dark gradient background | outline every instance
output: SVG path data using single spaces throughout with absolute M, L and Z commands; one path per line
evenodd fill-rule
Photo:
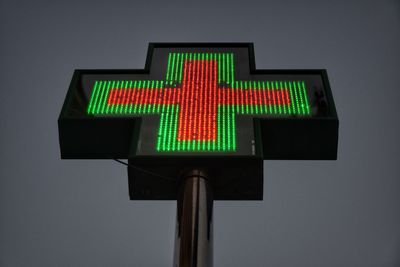
M 245 41 L 255 42 L 257 68 L 327 68 L 340 120 L 339 152 L 337 161 L 265 161 L 265 175 L 264 202 L 215 202 L 215 266 L 241 267 L 246 266 L 391 267 L 400 266 L 400 133 L 399 121 L 400 107 L 400 1 L 311 1 L 307 2 L 281 1 L 172 2 L 94 1 L 0 1 L 0 266 L 172 266 L 172 258 L 176 202 L 129 201 L 126 168 L 120 164 L 105 160 L 61 160 L 58 143 L 57 120 L 74 68 L 143 68 L 148 42 Z

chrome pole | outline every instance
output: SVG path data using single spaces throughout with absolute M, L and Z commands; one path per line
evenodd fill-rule
M 175 241 L 174 262 L 174 267 L 213 267 L 213 230 L 212 226 L 213 204 L 213 197 L 211 188 L 205 171 L 195 169 L 185 173 L 182 177 L 182 187 L 177 200 L 177 216 Z

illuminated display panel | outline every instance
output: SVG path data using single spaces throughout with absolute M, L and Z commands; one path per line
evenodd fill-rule
M 338 131 L 339 124 L 326 70 L 320 69 L 268 69 L 256 68 L 254 50 L 252 43 L 150 43 L 144 68 L 134 69 L 75 69 L 58 121 L 60 149 L 62 159 L 128 159 L 129 192 L 131 199 L 174 200 L 179 189 L 175 179 L 161 179 L 159 175 L 151 175 L 150 172 L 168 177 L 179 177 L 184 169 L 197 168 L 206 170 L 212 179 L 215 200 L 254 200 L 263 198 L 263 160 L 273 159 L 284 160 L 331 160 L 337 158 Z
M 136 80 L 128 79 L 98 79 L 93 81 L 87 113 L 96 116 L 147 116 L 155 115 L 159 116 L 157 134 L 154 144 L 154 149 L 159 152 L 237 152 L 237 119 L 238 115 L 253 117 L 287 117 L 300 116 L 307 117 L 311 115 L 310 99 L 305 81 L 300 79 L 250 80 L 236 79 L 236 73 L 235 66 L 238 64 L 235 53 L 219 52 L 169 52 L 167 56 L 165 72 L 163 79 L 140 79 Z

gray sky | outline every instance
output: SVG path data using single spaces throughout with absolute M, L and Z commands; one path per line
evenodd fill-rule
M 126 168 L 120 164 L 104 160 L 61 161 L 58 140 L 57 120 L 74 68 L 143 68 L 149 42 L 226 42 L 233 41 L 254 42 L 257 68 L 327 68 L 340 122 L 338 161 L 266 161 L 264 197 L 263 202 L 216 202 L 214 213 L 215 266 L 255 266 L 394 267 L 400 265 L 400 154 L 399 150 L 400 78 L 400 1 L 312 1 L 300 3 L 296 1 L 199 1 L 195 3 L 166 1 L 153 2 L 113 1 L 22 1 L 0 0 L 0 262 L 3 266 L 172 266 L 172 258 L 176 204 L 172 201 L 134 202 L 129 200 Z

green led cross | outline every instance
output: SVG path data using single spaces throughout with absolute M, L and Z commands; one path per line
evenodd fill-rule
M 295 115 L 306 116 L 310 115 L 310 108 L 306 89 L 304 81 L 290 81 L 286 80 L 262 81 L 258 80 L 244 81 L 235 80 L 235 59 L 233 53 L 169 53 L 168 57 L 165 80 L 137 80 L 109 81 L 99 80 L 94 83 L 93 90 L 87 110 L 88 114 L 99 115 L 117 114 L 122 115 L 160 114 L 160 123 L 155 147 L 157 151 L 180 152 L 224 152 L 237 151 L 236 115 L 267 116 L 291 116 Z

